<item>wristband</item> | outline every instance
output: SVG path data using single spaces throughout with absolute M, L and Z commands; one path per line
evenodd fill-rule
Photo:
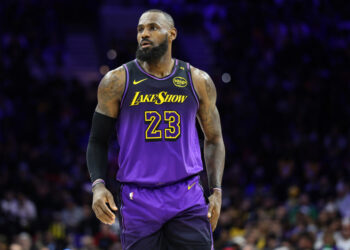
M 222 192 L 222 188 L 216 187 L 211 189 L 213 190 L 211 191 L 216 191 L 214 190 L 221 192 Z
M 102 179 L 96 179 L 92 184 L 92 188 L 98 184 L 101 183 L 105 184 L 105 181 Z

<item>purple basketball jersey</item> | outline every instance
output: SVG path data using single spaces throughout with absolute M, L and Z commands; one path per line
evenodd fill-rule
M 147 73 L 142 69 L 136 60 L 123 65 L 127 74 L 126 85 L 117 122 L 117 135 L 120 146 L 119 157 L 119 168 L 116 180 L 148 186 L 157 186 L 172 183 L 198 173 L 203 169 L 197 132 L 195 123 L 199 102 L 192 83 L 189 64 L 176 59 L 172 73 L 164 78 L 158 78 Z

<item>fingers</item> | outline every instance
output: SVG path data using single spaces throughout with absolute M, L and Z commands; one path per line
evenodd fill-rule
M 107 195 L 107 201 L 112 209 L 115 211 L 119 210 L 118 209 L 116 205 L 113 197 L 111 193 L 109 192 Z
M 215 222 L 213 214 L 214 210 L 214 205 L 213 207 L 212 202 L 209 202 L 208 215 L 207 215 L 209 219 L 209 221 L 211 225 L 212 230 L 214 231 L 214 228 L 213 230 Z
M 101 205 L 97 207 L 100 209 L 100 213 L 101 221 L 107 224 L 113 224 L 115 221 L 115 216 L 108 207 L 104 204 L 104 205 L 101 206 Z
M 215 231 L 217 224 L 218 220 L 218 216 L 219 217 L 217 213 L 214 212 L 214 214 L 211 219 L 210 221 L 212 229 L 212 231 Z
M 212 205 L 214 204 L 211 202 L 209 203 L 208 216 L 211 226 L 213 232 L 216 228 L 220 213 L 220 207 L 216 205 Z
M 110 224 L 110 222 L 109 222 L 107 217 L 104 214 L 104 213 L 101 208 L 96 206 L 93 210 L 94 210 L 96 216 L 102 223 L 106 224 Z
M 220 213 L 218 209 L 213 209 L 212 211 L 212 215 L 210 219 L 210 222 L 212 230 L 213 231 L 215 230 L 218 222 L 219 216 Z
M 93 193 L 93 201 L 92 208 L 95 213 L 96 217 L 102 222 L 106 224 L 113 224 L 115 221 L 115 215 L 112 210 L 116 211 L 117 207 L 115 203 L 112 195 L 111 192 L 104 187 L 100 187 L 102 188 L 96 189 Z M 111 208 L 111 209 L 107 206 L 107 202 Z
M 113 224 L 115 221 L 115 216 L 112 212 L 107 206 L 106 204 L 101 204 L 100 202 L 96 204 L 94 204 L 93 209 L 95 213 L 97 218 L 102 222 L 106 224 Z
M 213 211 L 213 207 L 212 202 L 209 202 L 208 215 L 207 215 L 209 219 L 211 219 Z
M 217 225 L 220 214 L 221 204 L 221 193 L 214 193 L 209 197 L 209 201 L 208 216 L 211 226 L 213 232 L 215 230 Z

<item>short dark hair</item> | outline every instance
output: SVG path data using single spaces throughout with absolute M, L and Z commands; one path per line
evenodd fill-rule
M 171 27 L 175 27 L 175 24 L 173 19 L 171 15 L 168 13 L 162 10 L 158 9 L 152 9 L 148 10 L 142 13 L 143 14 L 150 12 L 154 12 L 163 14 L 170 25 Z

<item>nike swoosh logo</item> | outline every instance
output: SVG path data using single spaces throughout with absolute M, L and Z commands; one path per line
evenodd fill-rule
M 188 190 L 190 190 L 196 183 L 197 182 L 192 183 L 194 184 L 188 185 Z
M 134 80 L 133 83 L 135 85 L 136 85 L 148 79 L 149 78 L 146 78 L 138 81 Z

